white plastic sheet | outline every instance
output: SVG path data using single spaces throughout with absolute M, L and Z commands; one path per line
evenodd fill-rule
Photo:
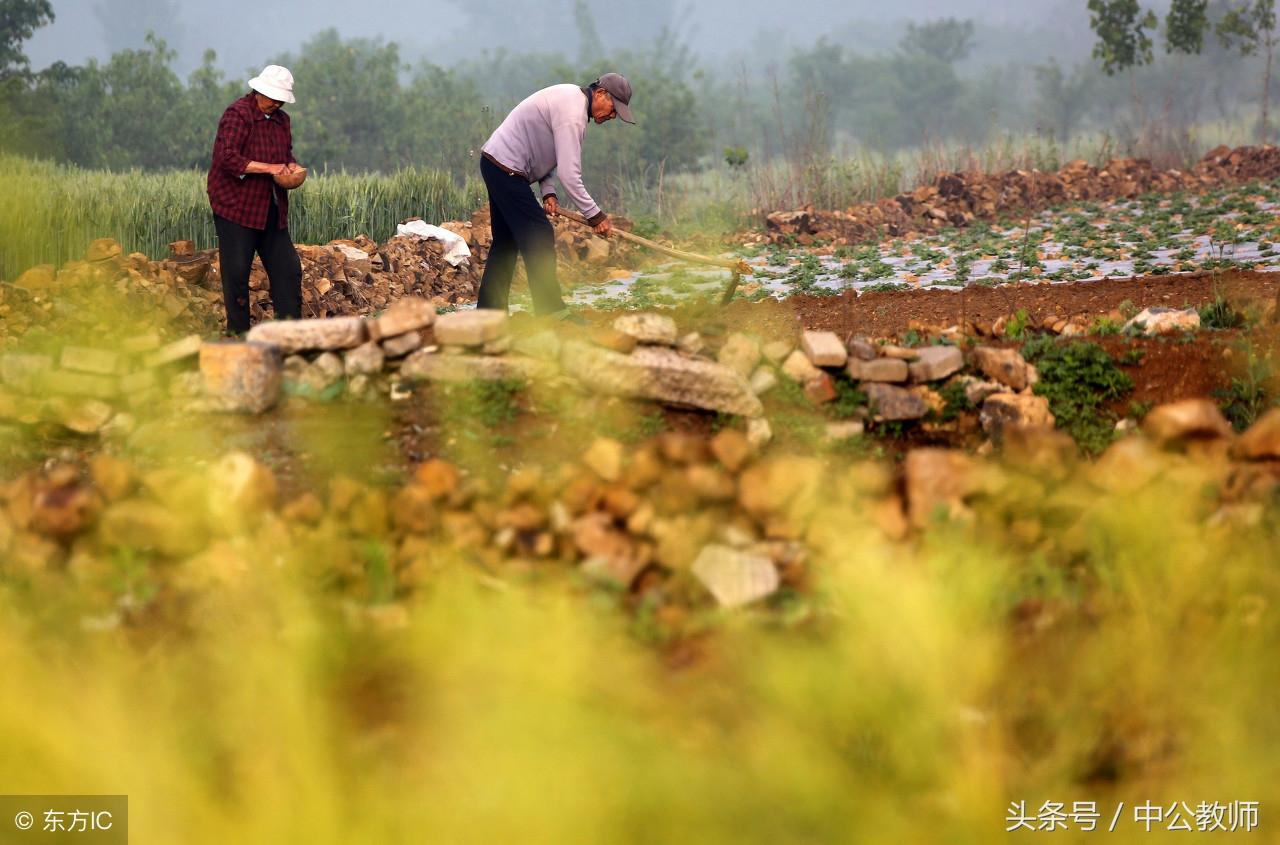
M 416 220 L 397 225 L 396 235 L 410 235 L 430 239 L 440 240 L 446 246 L 443 256 L 454 268 L 470 257 L 471 253 L 464 239 L 456 233 L 438 226 L 432 225 L 420 220 Z

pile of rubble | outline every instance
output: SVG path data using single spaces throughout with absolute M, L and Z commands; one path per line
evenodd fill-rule
M 1155 169 L 1148 160 L 1116 159 L 1100 170 L 1081 160 L 1070 162 L 1057 172 L 1019 170 L 996 174 L 957 172 L 940 175 L 934 183 L 888 199 L 862 203 L 840 211 L 805 209 L 772 213 L 766 217 L 767 238 L 775 242 L 793 239 L 804 245 L 819 241 L 845 244 L 890 236 L 908 237 L 946 227 L 962 227 L 977 219 L 990 220 L 1009 212 L 1079 201 L 1129 199 L 1146 193 L 1200 190 L 1217 185 L 1280 178 L 1280 147 L 1215 148 L 1189 171 Z
M 10 284 L 0 284 L 0 344 L 13 346 L 32 326 L 39 325 L 52 334 L 65 331 L 63 316 L 75 324 L 93 320 L 100 310 L 95 301 L 107 292 L 127 300 L 126 311 L 135 325 L 164 325 L 176 332 L 216 332 L 225 321 L 217 250 L 196 251 L 193 241 L 174 241 L 166 258 L 154 261 L 141 253 L 125 254 L 117 241 L 106 237 L 91 243 L 84 258 L 61 266 L 41 265 L 28 269 Z M 365 236 L 318 245 L 296 246 L 302 267 L 303 316 L 311 318 L 375 314 L 403 297 L 420 297 L 443 307 L 474 301 L 492 239 L 488 209 L 476 213 L 471 221 L 442 224 L 465 239 L 472 256 L 455 266 L 445 259 L 445 246 L 440 240 L 401 234 L 379 244 Z M 617 265 L 628 260 L 628 246 L 619 239 L 605 239 L 562 217 L 554 221 L 557 247 L 567 277 L 608 264 Z M 272 319 L 268 279 L 260 260 L 255 259 L 249 278 L 249 305 L 254 322 Z M 630 222 L 615 217 L 615 226 L 630 228 Z
M 1265 502 L 1280 486 L 1280 408 L 1237 437 L 1211 402 L 1196 400 L 1155 408 L 1140 433 L 1113 444 L 1097 463 L 1084 469 L 1052 429 L 1011 428 L 1002 461 L 986 461 L 949 449 L 913 449 L 902 462 L 828 462 L 817 458 L 764 454 L 736 429 L 709 436 L 669 431 L 631 448 L 605 437 L 588 444 L 579 461 L 552 474 L 533 467 L 515 470 L 496 486 L 439 459 L 426 460 L 395 490 L 366 485 L 341 476 L 283 503 L 272 471 L 244 453 L 232 453 L 207 468 L 141 470 L 117 458 L 99 454 L 84 464 L 52 462 L 0 485 L 0 570 L 6 578 L 73 577 L 82 584 L 110 571 L 114 554 L 124 551 L 171 564 L 147 570 L 168 587 L 154 593 L 172 598 L 253 578 L 265 563 L 326 568 L 325 582 L 342 591 L 375 622 L 404 622 L 394 603 L 424 586 L 448 548 L 484 560 L 493 574 L 505 563 L 560 567 L 614 587 L 681 620 L 689 606 L 738 607 L 766 600 L 782 587 L 805 589 L 815 561 L 846 561 L 848 549 L 916 538 L 940 518 L 989 524 L 1014 544 L 1061 561 L 1087 553 L 1088 531 L 1072 530 L 1097 509 L 1158 481 L 1216 491 L 1203 516 L 1213 525 L 1257 525 Z M 372 537 L 387 550 L 390 583 L 374 597 L 365 558 Z M 139 607 L 121 601 L 115 622 L 126 624 Z

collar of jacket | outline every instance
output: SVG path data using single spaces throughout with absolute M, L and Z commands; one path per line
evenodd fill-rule
M 586 115 L 588 119 L 590 123 L 592 116 L 591 111 L 591 107 L 593 96 L 596 87 L 593 83 L 592 85 L 580 87 L 586 98 Z
M 251 120 L 258 120 L 263 121 L 276 119 L 277 117 L 287 121 L 288 117 L 287 113 L 281 108 L 276 110 L 272 117 L 268 117 L 258 106 L 256 101 L 255 94 L 251 91 L 239 100 L 240 107 Z

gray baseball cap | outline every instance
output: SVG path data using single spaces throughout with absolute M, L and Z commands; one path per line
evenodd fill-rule
M 602 75 L 594 85 L 610 94 L 614 102 L 614 106 L 619 118 L 626 122 L 631 124 L 635 123 L 629 104 L 632 94 L 632 87 L 627 78 L 617 73 L 610 72 Z

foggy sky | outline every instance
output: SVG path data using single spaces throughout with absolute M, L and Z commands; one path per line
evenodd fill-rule
M 572 0 L 340 0 L 300 0 L 196 2 L 189 0 L 53 0 L 55 23 L 38 31 L 26 48 L 36 70 L 58 60 L 80 65 L 90 58 L 104 59 L 117 49 L 142 46 L 146 29 L 153 29 L 179 52 L 174 66 L 183 75 L 198 65 L 205 48 L 217 51 L 219 66 L 234 79 L 277 55 L 294 50 L 313 34 L 334 27 L 345 37 L 379 38 L 399 44 L 406 61 L 426 60 L 444 66 L 489 50 L 557 52 L 574 57 L 579 47 Z M 1083 0 L 893 0 L 813 0 L 803 3 L 758 0 L 589 0 L 605 50 L 647 43 L 665 26 L 679 34 L 706 67 L 729 59 L 750 61 L 756 55 L 812 45 L 821 35 L 860 52 L 881 52 L 894 46 L 884 33 L 900 31 L 905 22 L 951 17 L 972 18 L 978 25 L 974 62 L 995 63 L 1011 59 L 1082 58 L 1088 51 L 1088 21 Z

